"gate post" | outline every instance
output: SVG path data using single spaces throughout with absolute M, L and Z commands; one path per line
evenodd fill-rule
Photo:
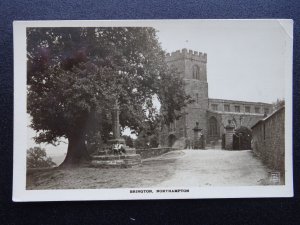
M 229 123 L 225 128 L 226 131 L 225 136 L 225 149 L 228 150 L 232 150 L 233 148 L 233 140 L 234 128 L 235 128 L 232 124 L 231 126 L 231 121 L 229 121 Z
M 202 129 L 200 127 L 199 129 L 199 124 L 200 123 L 196 122 L 196 126 L 193 128 L 194 134 L 194 149 L 204 149 L 204 138 L 202 132 L 201 134 Z

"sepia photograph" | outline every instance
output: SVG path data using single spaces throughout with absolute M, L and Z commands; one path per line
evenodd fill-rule
M 14 168 L 13 201 L 111 200 L 134 199 L 228 198 L 249 197 L 293 197 L 292 168 L 292 68 L 293 20 L 120 20 L 112 21 L 14 21 Z

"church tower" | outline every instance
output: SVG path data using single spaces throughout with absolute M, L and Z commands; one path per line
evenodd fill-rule
M 185 115 L 179 121 L 175 121 L 177 125 L 174 130 L 176 135 L 176 139 L 183 137 L 187 138 L 188 137 L 192 140 L 194 136 L 194 132 L 193 129 L 198 121 L 199 125 L 199 128 L 203 129 L 202 133 L 206 136 L 207 132 L 207 117 L 206 117 L 208 106 L 208 94 L 207 71 L 207 54 L 195 51 L 184 49 L 166 55 L 166 61 L 169 66 L 177 68 L 181 76 L 184 80 L 185 84 L 185 90 L 187 94 L 191 96 L 194 100 L 194 102 L 183 109 Z

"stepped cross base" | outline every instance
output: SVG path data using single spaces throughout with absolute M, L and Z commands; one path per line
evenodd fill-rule
M 92 155 L 92 160 L 90 164 L 90 166 L 94 167 L 107 168 L 129 168 L 142 165 L 141 164 L 141 156 L 138 154 L 136 154 L 136 150 L 135 148 L 131 148 L 125 145 L 125 141 L 123 138 L 113 139 L 112 139 L 107 142 L 112 146 L 114 144 L 122 144 L 125 150 L 125 153 L 117 154 L 114 152 L 112 148 L 104 150 L 101 150 Z

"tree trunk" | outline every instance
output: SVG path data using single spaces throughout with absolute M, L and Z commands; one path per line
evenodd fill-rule
M 68 137 L 68 141 L 69 141 L 67 153 L 66 157 L 63 162 L 59 167 L 64 167 L 62 168 L 69 167 L 75 167 L 83 164 L 88 162 L 90 158 L 88 153 L 87 150 L 85 142 L 85 136 L 83 135 L 73 135 Z

